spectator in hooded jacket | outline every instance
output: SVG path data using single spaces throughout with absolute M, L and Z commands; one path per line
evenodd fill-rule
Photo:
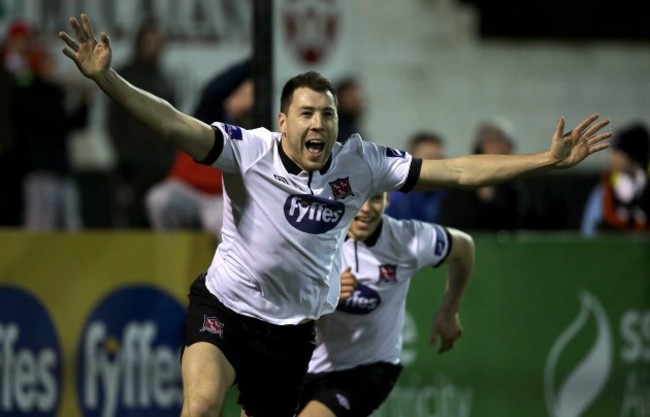
M 642 123 L 633 123 L 621 129 L 613 136 L 609 153 L 610 157 L 609 167 L 602 175 L 600 182 L 592 190 L 585 207 L 581 228 L 582 234 L 586 236 L 592 236 L 604 232 L 632 232 L 647 233 L 650 229 L 648 218 L 650 214 L 650 190 L 648 170 L 649 166 L 650 138 L 647 126 Z

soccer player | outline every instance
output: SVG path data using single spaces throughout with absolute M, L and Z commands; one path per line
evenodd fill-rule
M 209 269 L 192 284 L 186 326 L 186 347 L 181 361 L 184 393 L 183 416 L 218 416 L 227 390 L 236 383 L 240 392 L 238 401 L 249 416 L 294 416 L 298 405 L 300 390 L 314 346 L 314 320 L 334 310 L 339 298 L 340 250 L 349 224 L 368 196 L 389 190 L 427 190 L 443 187 L 478 187 L 505 181 L 527 174 L 574 166 L 591 154 L 606 148 L 610 133 L 598 133 L 609 123 L 592 114 L 565 135 L 563 117 L 558 121 L 549 151 L 527 155 L 485 155 L 423 161 L 397 150 L 351 136 L 344 144 L 336 142 L 338 132 L 336 100 L 331 83 L 315 71 L 300 74 L 286 82 L 280 97 L 279 133 L 262 128 L 249 130 L 218 122 L 209 125 L 181 112 L 163 100 L 130 84 L 111 68 L 112 51 L 108 35 L 101 33 L 98 42 L 88 17 L 83 13 L 79 21 L 72 16 L 69 20 L 76 39 L 61 31 L 59 35 L 66 45 L 62 52 L 76 64 L 79 70 L 136 119 L 198 161 L 222 169 L 224 186 L 224 214 L 221 240 Z
M 299 417 L 321 417 L 368 416 L 383 403 L 393 388 L 402 369 L 400 358 L 402 344 L 401 333 L 404 323 L 407 292 L 413 275 L 421 269 L 447 264 L 447 288 L 441 304 L 432 322 L 431 344 L 435 345 L 440 339 L 440 352 L 448 351 L 463 332 L 458 313 L 462 295 L 472 272 L 474 260 L 474 245 L 471 236 L 458 230 L 416 220 L 398 220 L 384 214 L 387 203 L 387 192 L 372 196 L 364 203 L 350 225 L 345 242 L 342 247 L 344 274 L 352 273 L 356 279 L 356 286 L 351 296 L 344 300 L 343 293 L 336 311 L 317 320 L 317 346 L 311 359 L 301 402 L 303 408 Z

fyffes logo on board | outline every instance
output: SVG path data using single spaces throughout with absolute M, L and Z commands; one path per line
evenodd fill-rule
M 0 414 L 4 417 L 46 417 L 55 416 L 59 407 L 62 379 L 61 349 L 56 330 L 48 312 L 38 300 L 26 291 L 12 286 L 0 286 Z
M 182 403 L 182 392 L 179 355 L 182 344 L 182 329 L 186 310 L 174 298 L 155 288 L 143 286 L 134 286 L 119 289 L 105 297 L 90 315 L 83 329 L 79 344 L 77 362 L 77 396 L 84 417 L 145 417 L 149 416 L 164 417 L 178 417 Z
M 579 294 L 581 308 L 577 316 L 573 321 L 561 334 L 552 347 L 546 362 L 544 377 L 545 396 L 549 417 L 578 417 L 583 415 L 597 398 L 605 386 L 611 371 L 613 359 L 613 347 L 612 336 L 606 312 L 598 299 L 589 292 L 584 291 Z M 562 381 L 557 381 L 556 374 L 560 357 L 567 349 L 571 343 L 579 339 L 590 319 L 594 319 L 596 326 L 596 337 L 587 353 Z

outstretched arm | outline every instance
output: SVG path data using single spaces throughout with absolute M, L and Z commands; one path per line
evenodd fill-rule
M 473 269 L 474 259 L 474 245 L 472 237 L 458 229 L 448 228 L 452 238 L 452 250 L 445 262 L 448 266 L 447 275 L 447 288 L 442 303 L 432 321 L 431 346 L 435 346 L 438 340 L 441 339 L 440 353 L 450 350 L 455 342 L 462 335 L 462 328 L 458 313 L 462 296 L 468 282 Z
M 569 168 L 579 163 L 588 156 L 607 148 L 609 144 L 601 142 L 611 136 L 611 132 L 597 133 L 610 122 L 606 119 L 598 121 L 599 115 L 594 114 L 585 119 L 569 132 L 564 133 L 565 123 L 563 118 L 559 119 L 554 133 L 550 150 L 542 153 L 523 155 L 474 155 L 448 159 L 436 160 L 424 160 L 419 179 L 414 190 L 422 191 L 440 188 L 475 188 L 499 183 L 511 180 L 523 175 L 545 172 L 554 169 Z
M 75 33 L 76 40 L 71 38 L 68 34 L 62 31 L 58 36 L 68 45 L 63 50 L 64 54 L 74 61 L 82 74 L 93 81 L 114 101 L 120 105 L 132 116 L 164 139 L 170 141 L 180 149 L 198 160 L 204 159 L 212 148 L 215 136 L 210 126 L 196 119 L 177 110 L 168 102 L 129 83 L 111 68 L 112 51 L 109 38 L 105 33 L 100 33 L 101 43 L 97 41 L 92 26 L 86 14 L 80 14 L 81 25 L 74 17 L 69 18 L 69 23 Z

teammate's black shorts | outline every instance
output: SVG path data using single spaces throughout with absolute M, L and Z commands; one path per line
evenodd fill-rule
M 185 346 L 201 341 L 211 343 L 220 349 L 236 371 L 236 383 L 240 393 L 238 401 L 248 416 L 293 417 L 297 410 L 301 389 L 310 359 L 315 347 L 315 329 L 313 321 L 297 325 L 275 325 L 253 318 L 236 313 L 223 305 L 205 286 L 205 274 L 201 274 L 190 287 L 188 312 L 184 330 Z
M 338 417 L 359 417 L 368 416 L 382 404 L 393 389 L 402 370 L 402 365 L 397 365 L 384 362 L 378 362 L 373 364 L 359 366 L 348 370 L 313 374 L 309 373 L 306 378 L 301 399 L 301 408 L 307 405 L 308 401 L 315 400 L 324 404 Z

